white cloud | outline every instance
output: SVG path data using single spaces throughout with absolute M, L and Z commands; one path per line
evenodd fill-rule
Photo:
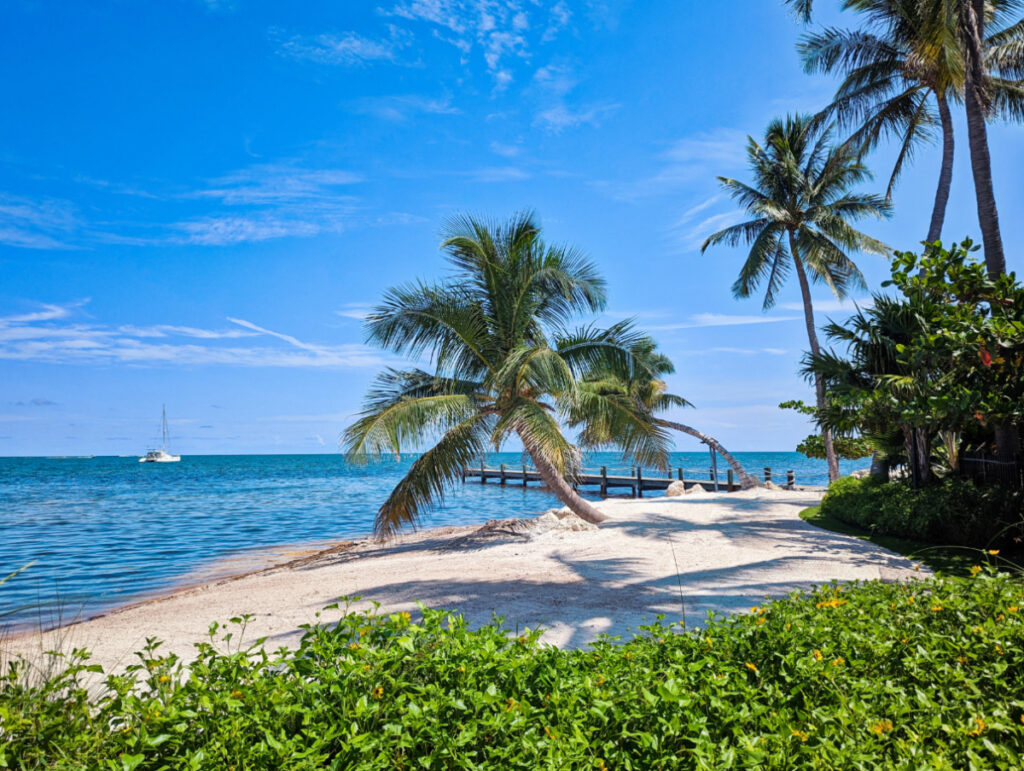
M 345 318 L 355 319 L 360 321 L 364 320 L 372 308 L 371 304 L 363 303 L 347 303 L 340 309 L 335 311 L 336 315 Z
M 357 101 L 354 105 L 355 110 L 360 113 L 371 115 L 386 120 L 397 122 L 404 121 L 417 114 L 451 115 L 460 114 L 460 110 L 452 105 L 450 97 L 437 98 L 433 99 L 414 95 L 399 95 L 393 96 L 368 98 Z
M 503 157 L 510 158 L 518 156 L 521 152 L 521 148 L 517 145 L 504 144 L 493 140 L 490 144 L 490 148 L 492 152 Z
M 147 327 L 120 326 L 114 327 L 97 323 L 69 322 L 77 305 L 49 305 L 37 313 L 0 316 L 0 359 L 66 364 L 126 364 L 142 366 L 176 365 L 212 365 L 258 367 L 336 368 L 375 367 L 384 362 L 377 352 L 361 344 L 328 345 L 305 342 L 291 335 L 274 331 L 242 319 L 227 319 L 244 330 L 208 330 L 185 325 L 158 325 Z M 268 336 L 284 342 L 288 345 L 224 345 L 223 340 Z
M 527 172 L 516 167 L 507 166 L 505 167 L 487 167 L 472 171 L 468 175 L 473 179 L 479 182 L 491 183 L 496 182 L 508 182 L 521 181 L 529 179 L 531 175 Z
M 682 329 L 709 327 L 744 325 L 786 322 L 800 320 L 799 316 L 767 316 L 745 315 L 734 315 L 714 313 L 691 314 L 685 322 L 652 326 L 648 326 L 647 329 L 660 331 Z
M 410 42 L 410 35 L 392 24 L 388 37 L 375 39 L 362 36 L 355 32 L 325 33 L 311 36 L 295 35 L 285 37 L 280 30 L 271 29 L 271 37 L 278 42 L 277 53 L 288 58 L 310 61 L 321 64 L 351 66 L 377 62 L 395 62 L 399 51 Z
M 0 193 L 0 244 L 29 249 L 61 249 L 76 248 L 65 240 L 79 229 L 81 224 L 70 202 L 54 199 L 33 199 Z
M 844 312 L 855 313 L 858 307 L 862 309 L 871 307 L 873 303 L 872 297 L 839 299 L 832 297 L 819 299 L 812 298 L 812 304 L 815 312 Z M 803 311 L 804 306 L 802 302 L 779 303 L 778 307 L 785 310 L 796 310 Z

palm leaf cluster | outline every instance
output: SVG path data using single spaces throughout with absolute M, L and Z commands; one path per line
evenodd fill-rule
M 764 284 L 764 310 L 774 306 L 778 293 L 794 266 L 799 272 L 806 268 L 812 280 L 826 284 L 837 297 L 844 297 L 851 287 L 864 287 L 863 275 L 848 255 L 848 251 L 863 251 L 886 255 L 886 245 L 854 228 L 850 222 L 869 216 L 887 217 L 892 207 L 877 194 L 851 192 L 852 188 L 872 176 L 851 147 L 831 145 L 832 129 L 820 127 L 809 116 L 792 116 L 770 122 L 763 143 L 748 137 L 747 153 L 753 180 L 750 184 L 719 176 L 722 186 L 752 218 L 708 236 L 702 247 L 702 252 L 714 245 L 750 245 L 750 252 L 733 287 L 734 296 L 746 298 Z
M 652 422 L 637 401 L 583 386 L 585 382 L 609 378 L 636 380 L 643 364 L 635 353 L 650 343 L 629 321 L 606 327 L 572 324 L 582 316 L 601 312 L 606 302 L 605 284 L 592 263 L 574 248 L 545 244 L 532 214 L 523 213 L 500 225 L 461 215 L 446 223 L 442 247 L 454 271 L 447 279 L 434 283 L 419 282 L 392 288 L 365 321 L 368 340 L 389 351 L 429 363 L 429 368 L 388 369 L 378 377 L 356 422 L 345 431 L 342 441 L 350 458 L 397 454 L 431 445 L 415 461 L 376 515 L 375 531 L 385 537 L 419 521 L 424 510 L 441 498 L 468 465 L 517 436 L 545 480 L 579 514 L 592 517 L 598 514 L 563 481 L 579 469 L 581 452 L 562 432 L 561 422 L 571 420 L 585 438 L 617 445 L 641 463 L 664 466 L 670 444 L 666 431 Z

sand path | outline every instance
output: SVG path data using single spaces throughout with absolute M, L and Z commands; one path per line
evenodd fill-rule
M 583 646 L 600 633 L 625 634 L 661 612 L 676 620 L 680 614 L 679 583 L 681 579 L 688 625 L 700 625 L 708 611 L 732 612 L 830 580 L 877 579 L 894 580 L 919 576 L 906 559 L 865 541 L 815 528 L 800 520 L 797 513 L 820 500 L 820 492 L 754 490 L 745 492 L 602 502 L 599 507 L 613 518 L 595 531 L 546 533 L 531 539 L 499 534 L 486 539 L 467 537 L 475 528 L 453 528 L 419 532 L 385 546 L 369 542 L 302 562 L 188 589 L 45 635 L 27 635 L 13 641 L 15 648 L 29 653 L 62 637 L 62 644 L 88 647 L 107 670 L 128 664 L 149 635 L 165 641 L 165 649 L 189 658 L 194 642 L 204 639 L 209 623 L 243 613 L 256 614 L 246 636 L 268 638 L 267 646 L 294 645 L 300 637 L 299 625 L 315 621 L 317 612 L 340 596 L 361 595 L 360 609 L 377 600 L 385 611 L 416 610 L 416 602 L 460 611 L 477 624 L 500 612 L 512 626 L 547 627 L 546 641 L 561 646 Z M 321 618 L 329 621 L 336 613 L 324 613 Z

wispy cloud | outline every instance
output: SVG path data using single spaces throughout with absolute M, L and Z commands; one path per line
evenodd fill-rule
M 358 100 L 354 104 L 354 108 L 357 112 L 396 122 L 404 121 L 418 114 L 447 115 L 459 114 L 460 110 L 452 105 L 450 97 L 434 98 L 412 95 L 395 95 L 397 96 L 375 97 Z
M 551 3 L 544 0 L 403 0 L 386 9 L 381 9 L 382 15 L 409 23 L 425 24 L 433 28 L 435 37 L 455 47 L 463 64 L 468 64 L 475 51 L 479 51 L 497 92 L 504 90 L 515 80 L 516 63 L 528 61 L 533 47 L 553 42 L 571 24 L 572 14 L 568 4 L 563 0 Z
M 492 152 L 503 157 L 508 158 L 516 157 L 521 154 L 522 150 L 520 146 L 513 144 L 506 144 L 495 141 L 490 142 L 490 148 Z
M 701 313 L 688 316 L 686 321 L 678 323 L 647 326 L 647 329 L 664 331 L 669 330 L 710 327 L 747 325 L 785 322 L 799 320 L 800 316 L 768 316 L 746 315 L 734 315 L 715 313 Z
M 71 202 L 50 198 L 34 199 L 0 193 L 0 244 L 29 249 L 67 249 L 75 247 L 68 239 L 82 226 Z
M 838 299 L 830 296 L 830 298 L 812 299 L 813 310 L 817 312 L 844 312 L 855 313 L 858 308 L 870 308 L 873 304 L 872 297 Z M 786 302 L 779 303 L 778 307 L 785 310 L 803 310 L 803 302 Z
M 38 312 L 0 317 L 0 359 L 44 362 L 60 364 L 125 364 L 143 366 L 179 365 L 209 365 L 259 367 L 334 368 L 376 367 L 383 362 L 377 351 L 358 344 L 332 345 L 304 341 L 290 334 L 275 331 L 246 320 L 233 318 L 227 320 L 241 329 L 211 330 L 184 325 L 159 325 L 146 327 L 112 326 L 73 319 L 76 305 L 48 305 Z M 237 345 L 237 338 L 269 337 L 286 345 Z
M 300 35 L 288 35 L 276 27 L 270 31 L 271 38 L 276 42 L 278 54 L 289 58 L 330 65 L 355 66 L 378 62 L 395 62 L 400 50 L 410 43 L 411 35 L 394 25 L 389 25 L 389 36 L 381 38 L 369 38 L 355 32 L 325 33 L 310 36 Z
M 509 166 L 503 167 L 486 167 L 470 171 L 467 175 L 475 181 L 487 183 L 523 181 L 531 178 L 531 173 L 517 167 Z
M 683 188 L 693 189 L 695 182 L 706 190 L 701 200 L 706 200 L 717 185 L 716 176 L 738 173 L 746 163 L 745 153 L 747 134 L 739 130 L 723 127 L 710 131 L 702 132 L 683 137 L 672 143 L 657 156 L 658 168 L 649 176 L 627 183 L 604 184 L 615 197 L 628 200 L 674 193 Z
M 549 64 L 536 70 L 531 84 L 541 106 L 534 116 L 534 125 L 540 126 L 554 133 L 584 125 L 599 125 L 604 118 L 613 113 L 619 108 L 619 104 L 609 103 L 592 104 L 583 106 L 571 106 L 568 101 L 569 94 L 578 85 L 578 80 L 571 68 L 564 64 Z
M 335 311 L 335 314 L 341 317 L 363 321 L 373 307 L 369 303 L 345 303 L 341 309 Z

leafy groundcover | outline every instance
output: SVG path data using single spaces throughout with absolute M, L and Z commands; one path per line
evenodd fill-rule
M 420 621 L 406 615 L 347 614 L 338 625 L 311 627 L 298 651 L 269 654 L 214 629 L 187 670 L 152 641 L 128 675 L 108 676 L 99 692 L 84 652 L 67 654 L 63 672 L 41 682 L 17 664 L 0 680 L 0 767 L 130 769 L 649 769 L 676 768 L 1020 768 L 1024 752 L 1024 584 L 1021 579 L 978 567 L 971 578 L 943 577 L 901 584 L 868 583 L 826 586 L 688 631 L 662 618 L 628 642 L 600 641 L 587 650 L 562 651 L 539 644 L 536 631 L 517 636 L 498 622 L 472 631 L 457 615 L 427 610 Z

